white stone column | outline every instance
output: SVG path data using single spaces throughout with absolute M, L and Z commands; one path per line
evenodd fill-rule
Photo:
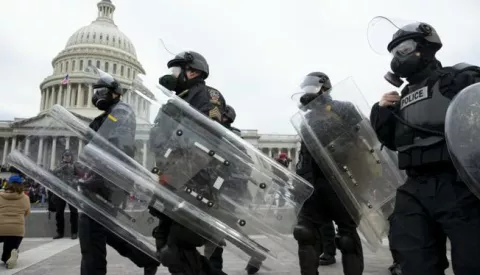
M 43 150 L 43 137 L 39 137 L 38 156 L 37 154 L 37 164 L 41 164 L 42 160 Z
M 45 90 L 42 90 L 41 93 L 41 100 L 40 107 L 40 111 L 43 111 L 45 102 Z
M 11 153 L 16 147 L 16 136 L 13 136 L 12 138 Z
M 133 96 L 133 102 L 132 107 L 133 105 L 134 111 L 137 115 L 138 113 L 138 95 L 136 94 L 132 94 Z
M 50 100 L 50 98 L 49 89 L 47 88 L 45 88 L 45 97 L 44 108 L 45 110 L 48 109 L 49 104 Z
M 144 139 L 143 141 L 143 147 L 142 154 L 143 152 L 142 164 L 145 168 L 147 164 L 147 143 Z
M 51 156 L 50 169 L 54 169 L 55 167 L 56 150 L 57 137 L 52 137 L 52 143 Z
M 30 139 L 28 136 L 26 137 L 25 138 L 25 146 L 24 151 L 25 155 L 29 155 Z
M 53 86 L 51 87 L 50 88 L 51 95 L 50 102 L 50 108 L 53 107 L 55 100 L 56 96 L 55 95 L 55 91 Z
M 59 85 L 58 88 L 56 98 L 56 104 L 60 104 L 60 105 L 62 104 L 61 99 L 62 90 L 63 90 L 61 85 Z
M 82 92 L 82 86 L 81 84 L 77 84 L 77 102 L 76 107 L 81 107 L 81 105 L 83 102 L 81 101 L 82 97 L 81 98 Z
M 68 150 L 70 147 L 70 138 L 68 135 L 65 139 L 65 150 Z
M 83 149 L 83 140 L 79 139 L 78 146 L 78 153 L 77 160 L 80 156 L 81 152 Z
M 8 150 L 9 142 L 9 138 L 5 137 L 4 146 L 3 154 L 2 165 L 5 165 L 6 163 L 6 159 Z
M 67 91 L 66 98 L 65 102 L 66 101 L 65 105 L 66 107 L 70 107 L 71 105 L 71 84 L 67 84 Z
M 93 93 L 93 89 L 92 85 L 88 85 L 88 94 L 87 107 L 91 108 L 92 106 L 91 98 L 92 98 Z

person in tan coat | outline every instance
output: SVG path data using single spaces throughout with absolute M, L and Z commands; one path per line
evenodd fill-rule
M 25 217 L 30 214 L 30 201 L 28 197 L 24 192 L 23 179 L 17 175 L 12 175 L 9 179 L 4 189 L 0 194 L 0 243 L 3 242 L 3 251 L 1 259 L 5 264 L 8 269 L 15 268 L 18 257 L 18 249 L 24 236 L 25 230 Z

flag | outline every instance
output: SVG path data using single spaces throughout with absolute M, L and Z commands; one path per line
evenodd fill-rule
M 62 85 L 65 85 L 69 83 L 69 74 L 66 74 L 66 75 L 62 81 L 62 83 L 61 81 Z

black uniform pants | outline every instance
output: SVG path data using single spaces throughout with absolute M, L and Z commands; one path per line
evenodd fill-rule
M 336 237 L 338 241 L 337 247 L 342 251 L 342 264 L 345 275 L 362 275 L 364 267 L 363 251 L 360 238 L 356 230 L 357 226 L 355 222 L 342 203 L 328 182 L 315 187 L 315 192 L 307 201 L 302 208 L 299 216 L 298 225 L 306 229 L 308 237 L 304 239 L 297 238 L 295 230 L 294 235 L 297 239 L 299 246 L 299 262 L 301 271 L 301 275 L 318 275 L 319 257 L 323 249 L 320 229 L 324 225 L 333 220 L 338 227 L 338 233 Z
M 9 259 L 11 255 L 11 251 L 14 249 L 18 249 L 23 239 L 23 237 L 19 236 L 0 236 L 0 243 L 3 243 L 3 252 L 1 258 L 1 262 L 5 262 Z
M 479 258 L 480 252 L 480 200 L 472 194 L 465 184 L 459 180 L 455 172 L 448 173 L 441 170 L 436 174 L 421 175 L 409 172 L 409 177 L 404 185 L 398 188 L 396 198 L 394 213 L 391 219 L 391 227 L 389 237 L 391 249 L 396 253 L 404 275 L 418 275 L 422 274 L 437 275 L 443 275 L 445 270 L 448 266 L 448 261 L 446 257 L 446 236 L 451 240 L 451 254 L 453 271 L 457 275 L 463 275 L 480 274 L 480 262 Z
M 322 248 L 322 253 L 328 254 L 329 255 L 334 256 L 336 255 L 335 234 L 336 236 L 335 227 L 332 220 L 328 221 L 325 221 L 325 223 L 321 225 L 319 230 L 320 232 Z
M 107 274 L 107 262 L 106 258 L 107 254 L 107 244 L 114 248 L 120 255 L 128 258 L 139 267 L 159 266 L 157 262 L 113 233 L 84 214 L 80 214 L 79 235 L 82 258 L 81 263 L 81 275 L 103 275 Z
M 65 222 L 64 218 L 64 214 L 67 203 L 61 198 L 57 196 L 55 196 L 54 200 L 56 212 L 55 216 L 56 220 L 56 222 L 57 234 L 63 236 L 64 234 Z M 71 234 L 77 234 L 78 232 L 78 210 L 74 207 L 72 205 L 68 204 L 70 211 L 70 216 Z
M 196 248 L 206 244 L 206 241 L 195 233 L 172 220 L 167 216 L 161 214 L 156 216 L 160 219 L 159 226 L 154 229 L 153 236 L 155 237 L 161 263 L 166 266 L 171 274 L 192 275 L 226 275 L 222 271 L 214 267 L 205 256 L 202 256 Z

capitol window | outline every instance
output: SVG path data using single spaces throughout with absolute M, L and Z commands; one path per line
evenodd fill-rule
M 69 70 L 69 63 L 70 62 L 66 61 L 65 70 L 65 72 L 68 72 Z
M 60 63 L 60 68 L 59 72 L 63 72 L 63 63 Z
M 93 39 L 96 39 L 96 33 L 93 34 Z
M 76 61 L 74 59 L 72 62 L 72 71 L 76 71 L 75 70 Z
M 96 67 L 100 69 L 100 62 L 101 61 L 97 60 L 96 65 Z
M 120 70 L 120 74 L 123 78 L 124 74 L 124 67 L 125 66 L 121 65 Z
M 117 64 L 113 64 L 113 69 L 112 73 L 115 74 L 117 73 Z
M 104 39 L 103 38 L 103 35 L 101 33 L 100 35 L 100 40 Z
M 83 71 L 83 60 L 80 60 L 79 66 L 80 66 L 79 70 L 82 71 Z
M 88 60 L 87 64 L 88 66 L 92 66 L 92 60 Z
M 117 42 L 116 41 L 115 35 L 112 39 L 113 43 Z
M 130 68 L 127 68 L 127 78 L 130 78 L 130 74 L 131 74 Z
M 105 62 L 105 72 L 108 72 L 109 68 L 109 63 L 107 62 Z

